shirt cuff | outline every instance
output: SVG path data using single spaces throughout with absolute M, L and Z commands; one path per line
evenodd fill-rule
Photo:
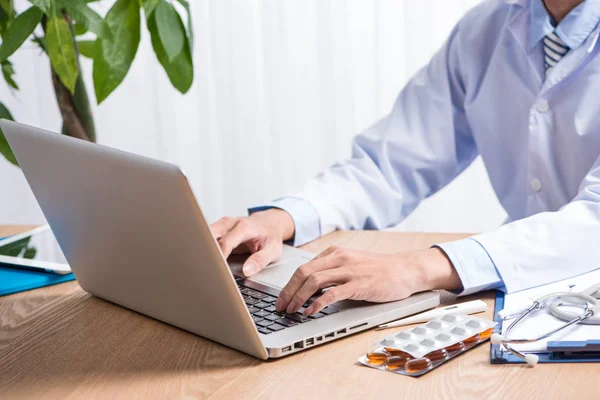
M 434 245 L 444 251 L 449 258 L 458 274 L 464 289 L 452 292 L 460 295 L 466 295 L 486 290 L 502 288 L 504 285 L 501 277 L 497 270 L 493 261 L 483 246 L 478 242 L 470 237 L 462 240 Z
M 273 208 L 281 209 L 290 214 L 294 222 L 295 228 L 295 233 L 293 238 L 285 243 L 298 247 L 322 236 L 321 235 L 320 228 L 320 219 L 316 210 L 308 201 L 295 197 L 284 197 L 264 205 L 248 209 L 249 214 Z

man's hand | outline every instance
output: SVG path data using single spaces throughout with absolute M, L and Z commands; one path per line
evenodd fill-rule
M 255 213 L 248 217 L 238 218 L 222 218 L 210 226 L 226 259 L 231 254 L 252 253 L 243 266 L 243 273 L 247 276 L 251 276 L 259 272 L 267 265 L 281 256 L 283 241 L 293 238 L 294 232 L 294 221 L 288 213 L 279 209 L 271 209 Z
M 349 250 L 333 246 L 320 254 L 313 260 L 299 268 L 281 292 L 276 304 L 276 310 L 294 314 L 312 296 L 321 289 L 329 288 L 303 312 L 307 316 L 318 312 L 328 305 L 344 299 L 363 300 L 374 302 L 387 302 L 405 298 L 416 292 L 433 289 L 457 289 L 461 287 L 459 276 L 443 251 L 437 248 L 402 254 L 377 254 L 368 252 Z

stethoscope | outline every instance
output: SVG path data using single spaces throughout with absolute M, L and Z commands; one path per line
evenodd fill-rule
M 506 330 L 504 335 L 497 333 L 493 334 L 490 340 L 494 344 L 500 344 L 513 354 L 522 359 L 530 366 L 534 366 L 539 362 L 539 357 L 532 353 L 525 353 L 513 348 L 510 344 L 532 343 L 545 339 L 560 331 L 578 323 L 593 325 L 600 324 L 600 315 L 594 315 L 594 309 L 600 296 L 600 284 L 596 284 L 580 292 L 557 292 L 541 296 L 536 299 L 531 301 L 531 305 L 525 309 L 515 313 L 511 313 L 510 310 L 503 310 L 498 313 L 498 317 L 503 321 L 515 319 Z M 518 324 L 531 313 L 544 309 L 548 308 L 550 314 L 557 318 L 567 322 L 553 330 L 534 338 L 513 339 L 508 337 L 514 328 Z M 580 312 L 564 309 L 567 307 L 575 307 L 582 310 Z

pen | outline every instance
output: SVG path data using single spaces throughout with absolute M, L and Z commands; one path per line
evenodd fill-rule
M 487 310 L 487 305 L 482 299 L 468 302 L 441 307 L 406 318 L 385 324 L 379 325 L 375 330 L 379 330 L 396 327 L 423 322 L 427 322 L 436 318 L 449 314 L 473 314 L 485 311 Z

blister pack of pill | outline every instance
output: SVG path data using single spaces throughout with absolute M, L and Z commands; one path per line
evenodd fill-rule
M 450 314 L 433 320 L 423 325 L 406 330 L 387 337 L 379 341 L 373 351 L 360 358 L 359 362 L 367 366 L 404 375 L 415 376 L 422 375 L 482 342 L 489 339 L 492 334 L 495 322 L 471 316 L 459 314 Z

